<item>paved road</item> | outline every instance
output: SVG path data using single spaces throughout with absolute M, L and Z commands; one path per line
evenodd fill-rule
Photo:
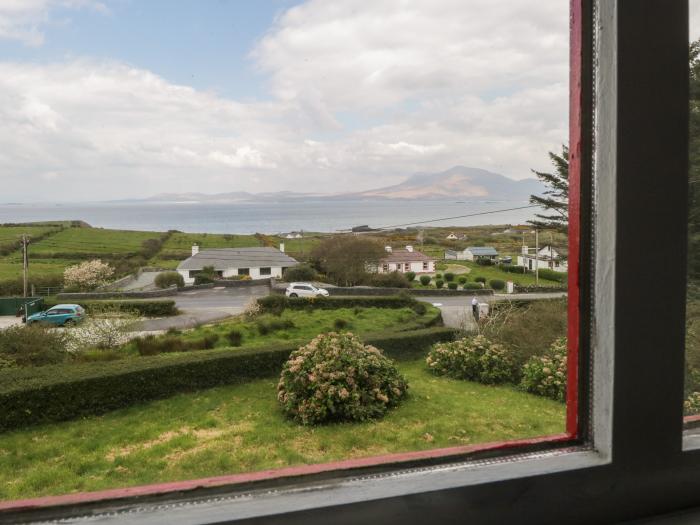
M 155 271 L 157 272 L 143 272 L 132 282 L 125 286 L 120 289 L 123 291 L 133 291 L 151 289 L 155 289 L 155 279 L 157 275 L 162 272 Z
M 477 328 L 471 310 L 471 304 L 472 296 L 459 297 L 451 296 L 434 296 L 432 297 L 419 297 L 418 299 L 424 301 L 429 302 L 439 307 L 442 313 L 443 321 L 446 326 L 473 331 Z M 559 292 L 555 293 L 508 294 L 496 294 L 492 296 L 477 296 L 479 302 L 485 302 L 491 304 L 496 301 L 515 300 L 536 300 L 560 298 L 566 296 L 566 292 Z
M 173 328 L 180 329 L 191 328 L 203 324 L 209 323 L 242 313 L 247 305 L 252 299 L 268 295 L 270 289 L 266 286 L 256 286 L 241 288 L 229 288 L 219 287 L 212 289 L 197 290 L 179 293 L 175 298 L 177 307 L 182 311 L 181 315 L 165 318 L 146 320 L 135 327 L 135 331 L 158 331 Z

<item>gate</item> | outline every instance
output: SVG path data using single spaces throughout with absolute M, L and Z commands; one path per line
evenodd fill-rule
M 13 316 L 17 315 L 18 311 L 23 310 L 26 304 L 27 314 L 31 315 L 41 310 L 43 306 L 43 298 L 39 297 L 32 297 L 28 298 L 18 297 L 6 297 L 4 298 L 0 298 L 0 316 Z

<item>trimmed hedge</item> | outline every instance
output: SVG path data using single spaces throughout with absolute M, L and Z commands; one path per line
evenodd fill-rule
M 171 300 L 135 300 L 131 301 L 127 300 L 92 300 L 90 301 L 79 301 L 78 303 L 85 309 L 88 314 L 105 310 L 114 310 L 135 312 L 141 316 L 150 317 L 164 317 L 177 315 L 179 312 L 175 305 L 175 301 Z M 47 309 L 60 303 L 50 302 L 45 302 L 43 306 Z
M 538 269 L 539 277 L 548 280 L 563 283 L 567 281 L 568 276 L 566 272 L 557 272 L 553 270 L 545 268 L 545 269 Z
M 37 424 L 66 420 L 103 413 L 179 393 L 262 378 L 277 376 L 291 353 L 300 344 L 290 343 L 259 349 L 225 349 L 205 350 L 194 353 L 165 355 L 95 363 L 53 365 L 34 368 L 0 370 L 0 405 L 4 414 L 0 421 L 0 432 Z M 407 332 L 370 334 L 362 338 L 367 343 L 382 349 L 387 356 L 399 360 L 411 359 L 424 355 L 434 343 L 454 340 L 454 329 L 440 327 Z
M 278 313 L 285 309 L 291 309 L 295 310 L 311 308 L 326 309 L 365 307 L 400 309 L 407 307 L 416 309 L 420 303 L 415 299 L 407 295 L 379 296 L 337 296 L 310 298 L 292 298 L 281 295 L 270 295 L 256 300 L 264 313 Z

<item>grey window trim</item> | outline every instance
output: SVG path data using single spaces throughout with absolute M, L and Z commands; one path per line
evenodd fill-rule
M 597 50 L 596 86 L 595 219 L 592 262 L 594 316 L 588 328 L 593 352 L 590 436 L 577 446 L 430 466 L 382 469 L 349 477 L 304 478 L 147 501 L 94 504 L 84 508 L 37 512 L 34 517 L 82 515 L 81 523 L 220 523 L 321 524 L 380 523 L 384 524 L 441 523 L 614 523 L 700 506 L 700 453 L 682 451 L 682 423 L 687 205 L 687 43 L 688 5 L 683 0 L 597 0 L 595 28 Z M 659 259 L 653 269 L 641 261 L 651 236 L 660 252 L 680 255 Z M 646 295 L 652 274 L 665 276 L 665 286 L 655 291 L 655 300 L 664 308 L 649 309 Z

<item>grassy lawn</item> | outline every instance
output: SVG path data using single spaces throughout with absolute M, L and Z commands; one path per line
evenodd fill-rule
M 77 254 L 85 253 L 87 255 L 95 254 L 114 255 L 126 255 L 140 253 L 143 241 L 160 237 L 162 234 L 155 232 L 145 232 L 91 228 L 69 228 L 33 245 L 30 253 L 46 255 Z
M 400 331 L 422 328 L 439 314 L 439 310 L 432 306 L 427 306 L 426 314 L 419 315 L 409 308 L 396 309 L 378 308 L 345 308 L 329 310 L 318 309 L 307 311 L 284 310 L 280 316 L 267 314 L 259 316 L 255 321 L 247 321 L 242 318 L 204 326 L 184 332 L 181 337 L 185 340 L 196 340 L 208 335 L 216 334 L 220 337 L 215 347 L 231 347 L 226 335 L 234 329 L 242 333 L 243 337 L 241 348 L 261 347 L 280 342 L 298 341 L 302 343 L 310 340 L 320 333 L 335 331 L 341 329 L 358 334 L 362 334 L 387 330 Z M 135 351 L 133 343 L 126 346 L 130 353 Z M 336 324 L 337 320 L 341 320 L 345 325 L 339 328 Z
M 537 283 L 533 273 L 521 274 L 510 273 L 501 270 L 496 266 L 481 266 L 470 261 L 449 261 L 448 266 L 459 266 L 466 267 L 469 271 L 468 275 L 468 280 L 473 282 L 475 277 L 480 276 L 486 278 L 487 280 L 498 279 L 506 281 L 511 280 L 517 285 L 533 286 Z M 539 282 L 539 286 L 561 286 L 561 282 L 551 281 L 540 277 Z M 440 274 L 449 270 L 444 270 L 439 270 Z
M 81 261 L 76 261 L 60 259 L 34 259 L 30 261 L 30 277 L 35 276 L 45 277 L 52 276 L 62 276 L 66 267 L 74 264 L 78 264 Z M 0 281 L 5 280 L 12 280 L 21 278 L 22 274 L 22 264 L 20 256 L 11 255 L 0 259 Z
M 45 426 L 0 435 L 0 499 L 13 499 L 111 488 L 244 472 L 384 454 L 547 435 L 564 431 L 564 404 L 520 392 L 511 387 L 496 387 L 436 377 L 428 373 L 422 360 L 398 364 L 410 383 L 410 398 L 380 421 L 354 424 L 336 424 L 318 427 L 303 427 L 284 419 L 276 403 L 276 379 L 269 379 L 182 395 L 88 419 Z

